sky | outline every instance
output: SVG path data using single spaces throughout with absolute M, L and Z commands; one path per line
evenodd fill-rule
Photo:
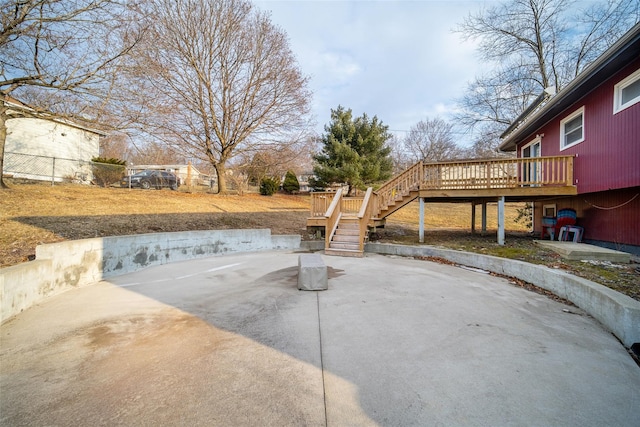
M 422 120 L 437 118 L 449 120 L 456 109 L 456 100 L 462 96 L 468 83 L 482 73 L 483 65 L 479 60 L 473 41 L 464 41 L 461 35 L 452 31 L 466 16 L 496 4 L 492 1 L 380 0 L 339 1 L 329 0 L 262 0 L 253 2 L 261 10 L 270 11 L 272 23 L 283 29 L 289 37 L 290 46 L 303 73 L 310 78 L 310 88 L 313 93 L 312 113 L 316 121 L 316 131 L 323 134 L 325 125 L 329 123 L 331 110 L 341 105 L 352 110 L 355 118 L 365 113 L 370 117 L 377 116 L 395 135 L 402 138 L 410 128 Z M 458 129 L 455 134 L 459 144 L 465 146 L 471 144 L 471 136 Z

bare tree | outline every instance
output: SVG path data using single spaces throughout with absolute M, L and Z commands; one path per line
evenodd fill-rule
M 498 148 L 500 144 L 500 135 L 504 128 L 498 123 L 493 123 L 489 122 L 481 125 L 478 129 L 479 131 L 472 145 L 463 150 L 463 156 L 469 158 L 480 159 L 484 159 L 502 157 L 513 157 L 514 153 L 499 152 Z
M 301 138 L 300 134 L 307 128 L 306 118 L 310 96 L 307 86 L 307 78 L 303 76 L 288 45 L 286 34 L 271 23 L 268 15 L 257 10 L 247 0 L 154 0 L 147 13 L 153 17 L 147 43 L 137 52 L 138 66 L 131 74 L 138 96 L 135 101 L 143 104 L 150 114 L 146 119 L 147 130 L 164 141 L 175 144 L 190 156 L 207 159 L 216 170 L 219 193 L 226 193 L 226 166 L 232 158 L 244 152 L 255 152 L 279 143 Z
M 637 22 L 640 16 L 640 3 L 636 0 L 602 0 L 594 2 L 581 2 L 570 0 L 512 0 L 502 2 L 490 8 L 468 16 L 456 30 L 465 38 L 479 41 L 478 52 L 482 60 L 496 63 L 495 70 L 478 78 L 468 86 L 466 93 L 459 103 L 464 111 L 456 118 L 468 126 L 489 122 L 501 124 L 503 129 L 528 107 L 546 89 L 552 87 L 560 90 L 626 31 Z
M 419 160 L 434 162 L 441 161 L 458 157 L 462 152 L 453 139 L 452 132 L 453 125 L 439 118 L 431 119 L 427 118 L 412 126 L 403 141 L 404 150 L 409 154 L 414 162 L 421 161 Z
M 182 159 L 183 157 L 180 153 L 175 151 L 171 146 L 154 141 L 150 141 L 144 144 L 140 144 L 136 145 L 130 154 L 128 159 L 131 165 L 167 165 L 179 163 L 176 159 Z
M 287 171 L 291 170 L 298 174 L 312 171 L 313 167 L 311 162 L 312 154 L 312 147 L 313 143 L 311 139 L 308 139 L 302 143 L 289 145 L 280 147 L 276 150 L 262 150 L 254 153 L 250 152 L 245 152 L 238 156 L 233 168 L 247 175 L 249 183 L 258 185 L 263 178 L 268 177 L 283 177 Z
M 12 97 L 23 96 L 29 100 L 30 108 L 20 108 L 20 114 L 40 117 L 78 117 L 85 121 L 91 121 L 87 108 L 101 103 L 108 94 L 116 66 L 138 39 L 128 24 L 132 23 L 131 14 L 135 7 L 134 1 L 120 0 L 79 0 L 71 1 L 49 0 L 4 0 L 0 6 L 0 172 L 3 166 L 7 129 L 6 124 L 13 116 L 5 101 Z M 0 176 L 0 188 L 6 187 Z
M 387 143 L 390 148 L 391 146 L 391 157 L 393 164 L 393 175 L 399 174 L 404 171 L 416 162 L 411 155 L 406 151 L 402 141 L 396 134 L 391 134 L 389 139 Z
M 129 142 L 127 135 L 120 133 L 116 133 L 114 132 L 105 137 L 100 139 L 100 157 L 107 158 L 112 158 L 130 161 L 132 154 L 132 148 Z

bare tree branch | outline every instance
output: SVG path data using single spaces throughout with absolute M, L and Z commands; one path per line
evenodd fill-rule
M 412 126 L 403 141 L 403 146 L 405 150 L 412 158 L 412 163 L 419 161 L 438 162 L 436 161 L 450 160 L 460 156 L 461 151 L 454 141 L 452 133 L 453 125 L 439 118 L 431 119 L 427 118 Z
M 309 127 L 305 121 L 309 108 L 310 93 L 307 88 L 308 79 L 302 74 L 288 45 L 286 34 L 272 24 L 268 15 L 257 10 L 246 0 L 184 0 L 177 2 L 170 0 L 157 0 L 149 4 L 147 15 L 153 17 L 152 26 L 146 43 L 137 52 L 138 63 L 130 72 L 140 78 L 133 87 L 138 96 L 131 99 L 144 105 L 147 110 L 146 125 L 157 136 L 167 141 L 175 141 L 182 150 L 200 158 L 205 157 L 217 171 L 220 192 L 225 192 L 225 165 L 235 156 L 258 149 L 266 144 L 291 140 L 291 135 Z M 153 94 L 154 103 L 146 101 L 147 90 Z
M 4 150 L 6 139 L 6 122 L 11 118 L 4 103 L 8 96 L 26 97 L 35 112 L 51 114 L 61 117 L 80 117 L 84 122 L 93 120 L 87 114 L 92 104 L 96 104 L 108 94 L 118 65 L 139 39 L 139 32 L 132 29 L 134 25 L 133 13 L 137 6 L 134 0 L 80 0 L 70 1 L 48 0 L 8 0 L 0 4 L 0 111 L 0 171 L 4 162 Z M 0 186 L 5 188 L 4 182 L 0 178 Z
M 595 2 L 580 2 L 569 0 L 513 0 L 502 2 L 486 10 L 468 16 L 456 29 L 464 39 L 479 41 L 478 53 L 483 60 L 496 62 L 493 72 L 475 79 L 468 87 L 466 93 L 459 102 L 463 112 L 457 116 L 457 120 L 470 127 L 494 122 L 505 128 L 541 93 L 548 87 L 555 86 L 558 91 L 571 80 L 640 19 L 640 3 L 636 0 L 602 0 Z

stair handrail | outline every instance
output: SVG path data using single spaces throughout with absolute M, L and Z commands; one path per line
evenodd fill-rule
M 358 214 L 359 232 L 359 250 L 364 252 L 364 243 L 366 235 L 368 231 L 368 226 L 371 218 L 374 205 L 373 201 L 374 201 L 373 191 L 373 187 L 368 187 L 363 200 L 362 205 Z
M 368 187 L 364 196 L 363 201 L 358 214 L 358 218 L 362 218 L 366 217 L 366 214 L 367 210 L 370 210 L 370 202 L 372 201 L 372 197 L 373 191 L 372 187 Z
M 398 196 L 407 196 L 412 189 L 419 189 L 423 179 L 423 161 L 418 161 L 404 171 L 385 183 L 375 192 L 378 197 L 378 201 L 375 215 L 379 214 L 381 210 L 385 208 L 389 205 L 391 200 Z
M 341 187 L 336 193 L 329 207 L 324 215 L 326 219 L 325 232 L 325 249 L 329 249 L 331 241 L 336 230 L 341 216 L 342 216 L 341 207 L 342 203 L 341 202 L 343 191 Z

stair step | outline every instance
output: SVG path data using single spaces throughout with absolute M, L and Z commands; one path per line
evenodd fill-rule
M 360 237 L 359 234 L 341 234 L 335 233 L 332 240 L 337 241 L 349 241 L 356 242 L 360 241 Z
M 342 249 L 359 250 L 359 243 L 355 242 L 356 243 L 348 242 L 337 242 L 333 241 L 331 242 L 330 243 L 330 248 L 335 249 Z
M 357 222 L 352 223 L 350 222 L 344 223 L 346 222 L 341 221 L 338 226 L 338 229 L 342 229 L 359 230 L 359 223 Z
M 337 234 L 333 236 L 332 242 L 333 242 L 353 243 L 358 244 L 359 240 L 359 236 L 357 235 L 337 235 Z
M 353 223 L 357 224 L 359 222 L 359 218 L 355 216 L 351 217 L 347 217 L 343 216 L 340 220 L 340 223 Z
M 364 256 L 363 251 L 358 250 L 340 249 L 329 248 L 324 251 L 325 255 L 335 256 L 339 256 L 356 257 L 361 258 Z
M 357 229 L 351 229 L 339 228 L 337 229 L 336 230 L 335 235 L 344 235 L 355 236 L 359 236 L 359 228 Z

